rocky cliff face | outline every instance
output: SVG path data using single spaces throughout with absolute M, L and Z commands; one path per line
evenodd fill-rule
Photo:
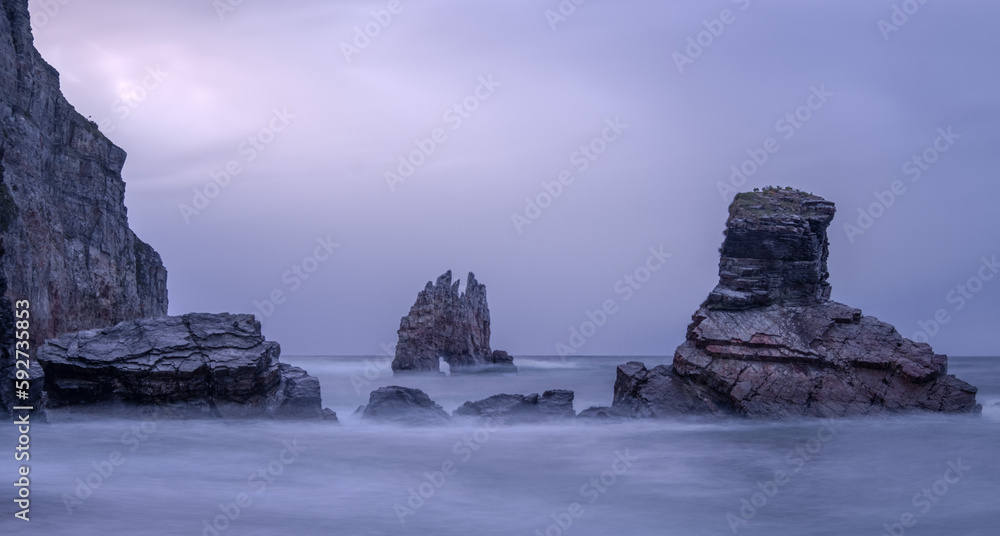
M 637 362 L 619 367 L 614 410 L 633 416 L 658 416 L 684 414 L 735 414 L 758 418 L 836 417 L 916 410 L 961 413 L 979 412 L 975 398 L 976 388 L 947 374 L 947 356 L 935 354 L 929 345 L 906 340 L 891 326 L 850 307 L 829 300 L 826 265 L 828 253 L 826 229 L 835 214 L 832 202 L 794 190 L 776 190 L 738 195 L 731 206 L 719 269 L 720 283 L 694 315 L 685 342 L 676 349 L 672 368 L 658 367 L 648 371 Z
M 490 317 L 486 299 L 486 287 L 477 281 L 473 273 L 469 273 L 465 293 L 459 295 L 459 281 L 451 282 L 452 275 L 450 269 L 433 283 L 428 282 L 424 290 L 420 292 L 408 315 L 401 320 L 395 358 L 392 364 L 393 370 L 399 372 L 433 372 L 439 369 L 438 357 L 444 358 L 454 372 L 499 371 L 516 371 L 511 357 L 502 351 L 491 351 L 490 346 Z
M 0 264 L 0 270 L 8 279 L 10 298 L 31 300 L 33 342 L 39 343 L 60 333 L 109 326 L 127 320 L 167 314 L 166 272 L 157 253 L 130 230 L 124 201 L 125 186 L 120 174 L 126 155 L 74 109 L 60 93 L 58 73 L 42 59 L 34 47 L 29 22 L 27 0 L 0 0 L 0 121 L 0 227 L 7 253 Z
M 134 411 L 149 406 L 170 408 L 177 416 L 216 417 L 336 418 L 321 408 L 320 383 L 301 369 L 279 362 L 280 346 L 262 336 L 259 323 L 250 315 L 210 314 L 190 314 L 177 317 L 162 317 L 124 322 L 112 327 L 66 334 L 49 340 L 38 352 L 37 359 L 46 373 L 44 379 L 50 413 L 58 414 L 61 407 L 75 411 L 94 409 L 101 413 Z

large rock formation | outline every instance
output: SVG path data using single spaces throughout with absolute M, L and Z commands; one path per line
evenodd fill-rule
M 834 205 L 818 197 L 793 190 L 769 190 L 738 195 L 731 206 L 720 264 L 720 283 L 694 316 L 685 342 L 676 349 L 672 370 L 662 366 L 649 371 L 635 363 L 620 367 L 615 389 L 615 408 L 636 416 L 658 416 L 674 413 L 734 413 L 757 418 L 784 418 L 800 416 L 835 417 L 915 410 L 961 413 L 978 412 L 974 387 L 947 374 L 947 356 L 935 354 L 929 345 L 904 339 L 892 326 L 831 300 L 826 268 L 827 248 L 826 229 L 834 215 Z
M 426 393 L 418 389 L 395 386 L 386 386 L 371 392 L 368 404 L 358 409 L 363 419 L 409 425 L 435 425 L 448 423 L 450 418 L 440 405 L 433 402 Z
M 259 322 L 251 315 L 211 314 L 190 314 L 182 316 L 128 321 L 109 328 L 70 333 L 49 340 L 39 351 L 37 357 L 45 372 L 45 385 L 49 406 L 55 413 L 60 408 L 93 407 L 101 412 L 140 409 L 146 406 L 167 406 L 186 416 L 235 418 L 266 416 L 280 418 L 324 418 L 318 380 L 299 368 L 278 362 L 280 346 L 262 336 Z
M 14 297 L 30 300 L 34 319 L 33 330 L 37 341 L 65 332 L 112 325 L 120 321 L 167 314 L 166 272 L 157 253 L 130 231 L 124 202 L 125 186 L 120 174 L 126 155 L 68 103 L 59 90 L 59 74 L 42 59 L 33 45 L 26 0 L 2 0 L 3 11 L 0 15 L 0 127 L 4 138 L 0 150 L 0 229 L 4 234 L 7 253 L 1 266 Z
M 469 273 L 465 293 L 459 294 L 459 281 L 452 282 L 452 275 L 450 270 L 437 279 L 436 283 L 428 282 L 424 290 L 420 292 L 408 315 L 402 318 L 398 332 L 398 342 L 392 368 L 395 372 L 433 372 L 439 370 L 439 356 L 447 362 L 452 372 L 479 372 L 483 371 L 516 372 L 512 359 L 506 352 L 490 350 L 490 318 L 487 302 L 485 285 L 478 283 L 473 273 Z
M 167 314 L 166 272 L 157 253 L 129 229 L 124 199 L 125 186 L 120 174 L 126 155 L 68 103 L 59 90 L 59 74 L 41 58 L 32 41 L 27 0 L 0 0 L 0 131 L 0 226 L 7 252 L 0 264 L 0 272 L 7 277 L 9 298 L 30 300 L 32 347 L 59 333 L 108 326 L 127 320 Z M 0 363 L 0 377 L 10 373 L 10 360 Z M 0 388 L 0 398 L 9 399 L 9 387 L 6 381 Z
M 569 390 L 552 390 L 545 392 L 541 395 L 498 394 L 479 401 L 465 403 L 453 412 L 453 416 L 463 416 L 487 419 L 491 419 L 501 423 L 529 423 L 572 418 L 576 416 L 573 406 L 574 392 Z

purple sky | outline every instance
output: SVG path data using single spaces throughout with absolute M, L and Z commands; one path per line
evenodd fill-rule
M 129 154 L 124 172 L 131 227 L 160 252 L 169 271 L 170 312 L 255 312 L 286 354 L 375 354 L 395 342 L 397 326 L 424 284 L 450 268 L 463 279 L 470 269 L 489 289 L 494 346 L 517 355 L 550 354 L 609 299 L 616 312 L 576 350 L 577 354 L 672 355 L 692 314 L 714 285 L 728 201 L 718 186 L 730 183 L 732 165 L 754 171 L 739 190 L 773 184 L 794 186 L 836 202 L 839 212 L 830 231 L 833 298 L 893 324 L 910 338 L 937 315 L 946 322 L 927 337 L 937 351 L 954 355 L 1000 355 L 1000 279 L 982 262 L 1000 254 L 997 214 L 1000 123 L 997 66 L 999 3 L 987 1 L 811 1 L 587 1 L 580 5 L 554 0 L 355 2 L 248 0 L 221 15 L 211 0 L 116 2 L 105 0 L 31 1 L 36 47 L 59 72 L 66 97 Z M 897 181 L 895 197 L 860 234 L 844 229 Z M 629 289 L 626 275 L 642 278 L 652 248 L 671 255 Z M 276 290 L 284 300 L 272 310 L 265 302 Z M 526 209 L 526 197 L 547 206 Z

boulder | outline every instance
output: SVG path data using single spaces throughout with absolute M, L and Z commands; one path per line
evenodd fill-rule
M 495 420 L 502 423 L 511 423 L 538 422 L 552 420 L 574 418 L 575 414 L 573 407 L 574 392 L 567 390 L 551 390 L 545 392 L 540 396 L 536 394 L 525 395 L 513 394 L 499 394 L 478 401 L 465 403 L 453 412 L 453 416 L 464 416 Z
M 450 418 L 440 405 L 435 403 L 422 391 L 418 389 L 395 386 L 386 386 L 371 392 L 368 404 L 358 409 L 363 419 L 409 425 L 436 425 L 448 423 Z
M 891 326 L 850 307 L 830 300 L 827 265 L 829 251 L 826 230 L 836 212 L 833 203 L 793 189 L 773 189 L 737 195 L 731 206 L 719 269 L 720 282 L 692 318 L 685 341 L 676 349 L 672 367 L 662 366 L 649 370 L 637 362 L 619 367 L 613 408 L 635 417 L 699 414 L 735 414 L 753 418 L 840 417 L 920 410 L 953 413 L 975 413 L 982 410 L 975 400 L 976 387 L 947 374 L 947 356 L 935 354 L 929 345 L 905 339 Z
M 490 319 L 485 286 L 477 281 L 473 273 L 469 272 L 465 292 L 459 295 L 459 281 L 452 282 L 452 274 L 450 269 L 433 283 L 428 282 L 424 290 L 420 292 L 408 315 L 401 319 L 395 357 L 391 365 L 394 372 L 439 372 L 439 358 L 443 358 L 448 364 L 452 373 L 478 372 L 517 372 L 513 360 L 505 351 L 490 350 Z
M 318 380 L 299 368 L 278 362 L 281 346 L 262 337 L 259 323 L 252 315 L 212 314 L 193 314 L 127 321 L 109 328 L 65 334 L 50 340 L 38 350 L 37 359 L 44 371 L 44 382 L 49 408 L 91 408 L 101 411 L 144 410 L 144 406 L 167 406 L 173 408 L 173 415 L 232 418 L 261 417 L 319 419 L 324 417 Z

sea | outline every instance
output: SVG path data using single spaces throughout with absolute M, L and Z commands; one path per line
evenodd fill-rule
M 321 380 L 324 404 L 338 413 L 340 422 L 222 421 L 118 420 L 55 421 L 31 426 L 28 521 L 17 518 L 18 468 L 14 455 L 19 433 L 9 424 L 0 427 L 0 535 L 35 536 L 179 535 L 196 536 L 262 535 L 315 536 L 412 535 L 445 536 L 880 536 L 998 536 L 1000 525 L 1000 357 L 951 357 L 950 372 L 978 387 L 982 416 L 913 414 L 884 417 L 782 422 L 673 420 L 506 425 L 465 421 L 437 427 L 411 427 L 363 422 L 354 412 L 378 386 L 399 385 L 420 388 L 449 413 L 466 401 L 501 393 L 537 394 L 550 389 L 573 389 L 576 410 L 611 404 L 616 365 L 632 360 L 652 365 L 669 362 L 669 357 L 519 357 L 517 374 L 393 376 L 386 357 L 323 357 L 284 356 L 281 360 L 303 367 Z

